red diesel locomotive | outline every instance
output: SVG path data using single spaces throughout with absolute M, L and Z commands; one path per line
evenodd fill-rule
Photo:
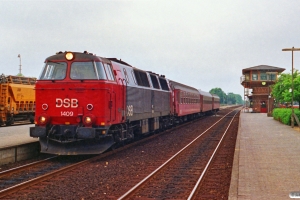
M 138 135 L 152 133 L 200 116 L 206 113 L 218 111 L 220 106 L 220 101 L 218 97 L 186 85 L 170 80 L 151 72 L 141 70 L 114 58 L 102 58 L 86 51 L 82 53 L 74 52 L 60 52 L 45 59 L 45 65 L 35 86 L 36 102 L 35 127 L 30 127 L 30 137 L 39 137 L 41 152 L 46 153 L 65 155 L 90 154 L 98 154 L 115 145 L 131 139 Z

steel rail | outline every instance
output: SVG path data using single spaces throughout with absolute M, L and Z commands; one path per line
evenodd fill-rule
M 76 163 L 54 171 L 32 179 L 16 185 L 5 189 L 0 191 L 0 198 L 7 196 L 12 193 L 14 193 L 14 192 L 38 183 L 44 180 L 46 180 L 55 175 L 58 175 L 67 171 L 75 168 L 92 160 L 94 158 L 90 159 L 89 159 Z
M 194 196 L 196 191 L 199 186 L 200 182 L 201 184 L 202 179 L 207 171 L 208 168 L 211 163 L 211 162 L 214 157 L 226 134 L 233 121 L 235 117 L 239 112 L 237 112 L 232 118 L 224 133 L 219 142 L 213 153 L 205 167 L 197 182 L 194 187 L 187 200 L 191 200 Z
M 232 110 L 232 111 L 228 113 L 225 115 L 211 126 L 206 130 L 203 132 L 188 144 L 175 154 L 164 163 L 151 173 L 137 184 L 120 197 L 119 196 L 118 200 L 121 200 L 126 198 L 133 194 L 134 190 L 135 191 L 158 172 L 165 167 L 175 158 L 180 154 L 192 144 L 204 134 L 212 128 L 228 115 L 234 111 L 236 110 Z
M 0 178 L 19 171 L 24 170 L 27 168 L 32 167 L 36 165 L 40 164 L 47 161 L 58 157 L 59 156 L 54 156 L 52 157 L 51 157 L 38 161 L 27 164 L 17 167 L 3 171 L 0 172 Z

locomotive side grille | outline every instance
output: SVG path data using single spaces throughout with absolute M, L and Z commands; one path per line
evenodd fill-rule
M 146 89 L 142 88 L 131 87 L 127 87 L 127 96 L 126 98 L 127 102 L 127 106 L 129 106 L 133 108 L 132 110 L 132 114 L 128 115 L 127 113 L 127 117 L 131 120 L 138 120 L 148 118 L 157 117 L 163 115 L 168 115 L 170 112 L 170 105 L 169 107 L 170 99 L 170 93 L 162 91 Z

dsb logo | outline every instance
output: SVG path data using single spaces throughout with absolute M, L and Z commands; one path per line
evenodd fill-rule
M 69 107 L 73 108 L 77 108 L 78 106 L 78 100 L 76 99 L 70 98 L 72 99 L 66 98 L 64 99 L 56 98 L 56 107 L 62 107 L 62 106 L 66 108 L 70 108 Z

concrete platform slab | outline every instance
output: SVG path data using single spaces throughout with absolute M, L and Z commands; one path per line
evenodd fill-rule
M 230 188 L 229 199 L 290 199 L 290 192 L 300 192 L 300 132 L 275 120 L 271 117 L 267 117 L 267 114 L 253 113 L 241 113 L 240 118 L 240 123 L 235 152 L 235 155 Z
M 38 138 L 33 138 L 29 136 L 29 127 L 33 127 L 34 125 L 35 124 L 30 124 L 28 125 L 11 126 L 5 127 L 0 127 L 0 148 L 2 148 L 19 145 L 38 141 Z

